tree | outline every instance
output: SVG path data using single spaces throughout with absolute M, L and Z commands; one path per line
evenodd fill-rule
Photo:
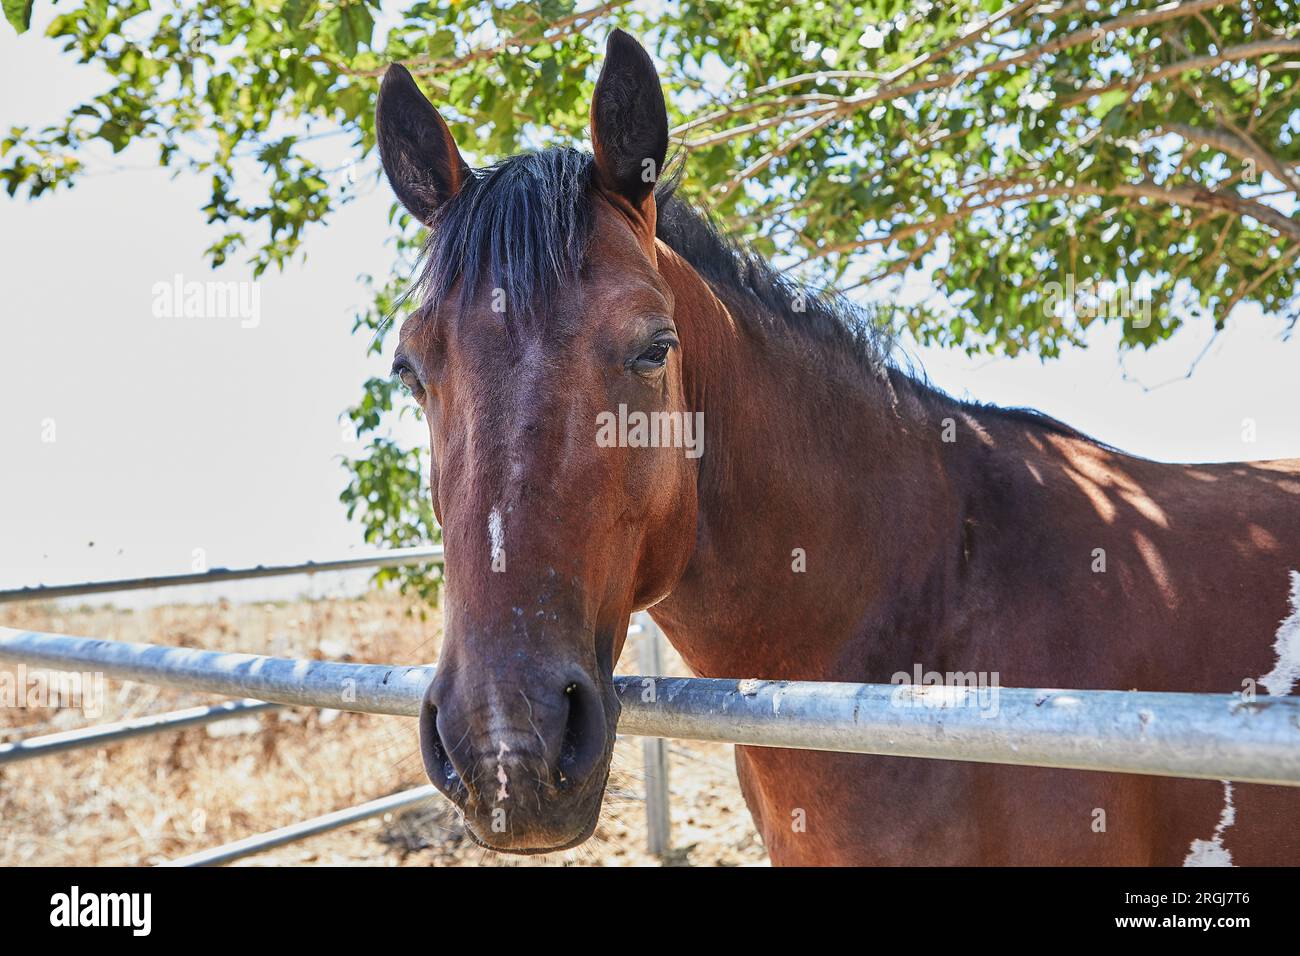
M 400 60 L 414 72 L 477 163 L 548 143 L 582 140 L 601 41 L 618 24 L 657 48 L 686 174 L 685 189 L 732 229 L 812 282 L 887 298 L 910 270 L 931 270 L 939 300 L 896 312 L 920 341 L 977 351 L 1054 355 L 1095 321 L 1121 323 L 1123 347 L 1150 347 L 1191 319 L 1208 319 L 1221 329 L 1238 303 L 1252 302 L 1295 321 L 1300 189 L 1300 18 L 1294 0 L 1087 0 L 860 0 L 858 4 L 680 0 L 649 15 L 626 1 L 416 2 L 383 12 L 372 0 L 200 0 L 155 10 L 146 0 L 76 0 L 48 30 L 72 55 L 105 68 L 112 87 L 46 129 L 13 129 L 0 146 L 7 190 L 32 197 L 76 184 L 88 140 L 155 145 L 163 165 L 192 169 L 212 178 L 206 217 L 229 228 L 209 252 L 214 264 L 243 253 L 257 272 L 292 259 L 309 231 L 353 194 L 356 180 L 311 160 L 314 138 L 342 134 L 357 163 L 374 149 L 373 101 L 385 63 Z M 398 544 L 435 537 L 431 508 L 417 502 L 420 451 L 398 447 L 383 434 L 386 417 L 401 401 L 391 382 L 373 378 L 348 416 L 370 443 L 343 498 L 371 541 Z M 353 326 L 381 350 L 408 270 L 398 268 Z M 421 230 L 394 206 L 405 266 L 418 249 Z M 31 21 L 29 0 L 4 0 L 6 17 L 20 31 Z

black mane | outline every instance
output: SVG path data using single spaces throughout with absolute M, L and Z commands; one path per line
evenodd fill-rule
M 417 285 L 426 297 L 444 301 L 461 279 L 461 305 L 485 286 L 503 291 L 507 301 L 535 310 L 560 287 L 576 282 L 586 260 L 593 224 L 590 185 L 594 158 L 572 148 L 555 148 L 511 157 L 490 167 L 475 171 L 460 192 L 438 212 L 423 253 L 423 265 Z M 868 314 L 844 297 L 813 290 L 789 280 L 763 260 L 723 236 L 708 218 L 675 195 L 676 179 L 668 176 L 657 190 L 657 235 L 718 290 L 740 295 L 759 305 L 764 316 L 773 316 L 814 339 L 840 347 L 877 370 L 887 363 L 890 336 Z
M 593 157 L 569 147 L 513 156 L 495 165 L 474 171 L 456 196 L 438 211 L 423 252 L 424 265 L 417 286 L 426 296 L 438 301 L 448 298 L 460 279 L 462 306 L 485 285 L 504 292 L 507 316 L 529 313 L 563 286 L 576 280 L 585 261 L 592 228 L 592 207 L 589 189 Z
M 473 173 L 457 195 L 438 211 L 423 252 L 423 264 L 415 288 L 434 301 L 446 300 L 460 279 L 462 306 L 485 285 L 502 291 L 506 300 L 506 322 L 515 322 L 522 313 L 545 322 L 545 301 L 562 287 L 577 283 L 586 261 L 594 222 L 590 187 L 594 160 L 590 155 L 568 147 L 516 155 Z M 675 195 L 677 176 L 666 176 L 657 189 L 657 236 L 695 269 L 723 299 L 745 299 L 759 307 L 744 311 L 741 319 L 787 330 L 823 346 L 826 359 L 847 357 L 894 385 L 904 380 L 935 399 L 954 400 L 891 364 L 892 337 L 884 324 L 842 295 L 818 291 L 788 279 L 763 259 L 724 236 L 708 217 Z M 1088 438 L 1069 426 L 1032 410 L 957 402 L 964 409 L 995 414 L 1073 437 Z
M 888 329 L 868 312 L 840 294 L 813 289 L 790 279 L 752 252 L 725 236 L 707 215 L 675 195 L 676 178 L 669 178 L 657 191 L 657 236 L 693 267 L 717 291 L 729 291 L 759 305 L 758 315 L 775 317 L 783 326 L 863 363 L 874 372 L 881 374 L 888 368 L 893 339 Z

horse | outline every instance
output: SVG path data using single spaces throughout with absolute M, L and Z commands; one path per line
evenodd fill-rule
M 399 202 L 430 231 L 392 367 L 423 410 L 430 436 L 432 500 L 445 542 L 445 644 L 419 720 L 420 749 L 429 779 L 460 809 L 471 836 L 484 847 L 518 853 L 554 852 L 581 844 L 596 828 L 620 716 L 611 681 L 632 613 L 646 608 L 697 676 L 889 683 L 900 671 L 989 674 L 1004 686 L 1291 694 L 1300 667 L 1300 461 L 1180 465 L 1135 458 L 1042 414 L 952 399 L 891 359 L 888 339 L 858 308 L 790 281 L 676 195 L 676 174 L 663 175 L 670 137 L 664 96 L 653 60 L 628 33 L 613 31 L 592 98 L 590 153 L 558 146 L 471 170 L 444 120 L 400 64 L 387 67 L 376 108 L 381 164 Z M 1300 792 L 1284 787 L 1015 766 L 736 746 L 737 779 L 772 862 L 778 865 L 1135 865 L 1300 863 Z M 693 443 L 682 440 L 695 420 L 705 427 Z

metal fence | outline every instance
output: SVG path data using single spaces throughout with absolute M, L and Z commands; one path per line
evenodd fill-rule
M 145 735 L 203 725 L 279 708 L 280 704 L 251 700 L 224 702 L 216 705 L 195 707 L 163 714 L 148 715 L 82 729 L 23 739 L 0 745 L 0 765 L 93 746 L 102 746 Z
M 1144 774 L 1300 786 L 1300 697 L 1262 697 L 1249 701 L 1238 695 L 694 679 L 648 676 L 613 679 L 622 708 L 619 730 L 627 734 L 762 746 Z M 0 660 L 102 673 L 106 676 L 283 704 L 416 717 L 435 668 L 430 665 L 345 664 L 128 643 L 0 628 Z M 185 862 L 220 862 L 374 814 L 390 807 L 380 800 L 189 858 Z M 666 792 L 666 756 L 647 750 L 648 779 Z M 417 563 L 432 560 L 427 550 L 419 556 L 392 551 L 369 561 Z M 651 834 L 666 823 L 666 813 L 647 795 Z M 261 568 L 221 572 L 224 579 L 295 571 Z M 58 596 L 113 589 L 103 584 L 74 586 Z M 27 596 L 55 596 L 50 589 L 28 589 Z M 324 562 L 295 568 L 334 569 L 336 563 Z M 383 800 L 423 799 L 412 791 Z M 658 667 L 654 654 L 647 654 L 642 666 Z M 348 559 L 348 567 L 365 567 L 364 559 Z
M 189 585 L 205 584 L 283 576 L 409 565 L 442 563 L 444 550 L 440 545 L 416 548 L 389 549 L 365 556 L 340 558 L 285 565 L 261 565 L 237 569 L 217 568 L 197 572 L 57 585 L 45 585 L 0 591 L 0 604 L 6 603 Z
M 242 568 L 214 568 L 206 571 L 0 590 L 0 604 L 24 601 L 49 600 L 87 595 L 347 570 L 442 563 L 442 546 L 390 549 L 366 555 L 280 565 L 260 565 Z M 0 765 L 86 747 L 106 745 L 141 736 L 202 725 L 285 706 L 281 703 L 249 699 L 128 719 L 99 726 L 0 743 Z M 174 861 L 174 865 L 198 866 L 224 863 L 436 797 L 433 787 L 421 787 L 307 820 Z M 668 766 L 661 740 L 646 740 L 647 845 L 650 852 L 661 857 L 670 847 Z M 630 627 L 629 633 L 642 633 L 642 643 L 651 660 L 658 661 L 663 636 L 647 616 Z M 36 662 L 26 657 L 14 659 L 29 663 Z M 17 633 L 0 627 L 0 633 Z M 304 706 L 320 706 L 304 700 Z
M 195 867 L 220 865 L 384 814 L 409 808 L 440 797 L 433 785 L 424 785 L 341 810 L 288 825 L 284 827 L 170 861 L 163 865 L 171 867 Z
M 618 730 L 630 734 L 761 746 L 1119 772 L 1300 786 L 1300 697 L 1263 697 L 1247 702 L 1238 695 L 998 688 L 988 699 L 981 689 L 899 685 L 617 676 L 613 682 L 623 710 Z M 430 665 L 347 664 L 111 641 L 0 628 L 0 660 L 79 670 L 92 669 L 106 676 L 293 705 L 415 717 L 436 669 Z

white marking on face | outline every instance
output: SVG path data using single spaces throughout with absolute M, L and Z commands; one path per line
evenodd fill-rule
M 1235 823 L 1235 807 L 1233 801 L 1233 787 L 1231 781 L 1222 781 L 1224 788 L 1224 805 L 1218 822 L 1210 840 L 1194 839 L 1183 863 L 1183 867 L 1224 867 L 1233 865 L 1230 851 L 1224 846 L 1223 839 L 1225 831 Z
M 503 762 L 504 756 L 510 749 L 504 740 L 499 742 L 499 748 L 497 756 L 497 761 L 498 765 L 496 774 L 499 787 L 496 797 L 497 802 L 509 799 L 508 788 L 508 777 Z
M 504 536 L 503 522 L 499 511 L 495 507 L 490 513 L 488 520 L 488 532 L 491 549 L 491 559 L 494 563 L 503 552 Z
M 1300 572 L 1292 570 L 1290 574 L 1291 583 L 1290 594 L 1290 615 L 1281 622 L 1273 645 L 1277 656 L 1275 665 L 1269 673 L 1261 677 L 1258 681 L 1272 697 L 1289 695 L 1300 677 Z

